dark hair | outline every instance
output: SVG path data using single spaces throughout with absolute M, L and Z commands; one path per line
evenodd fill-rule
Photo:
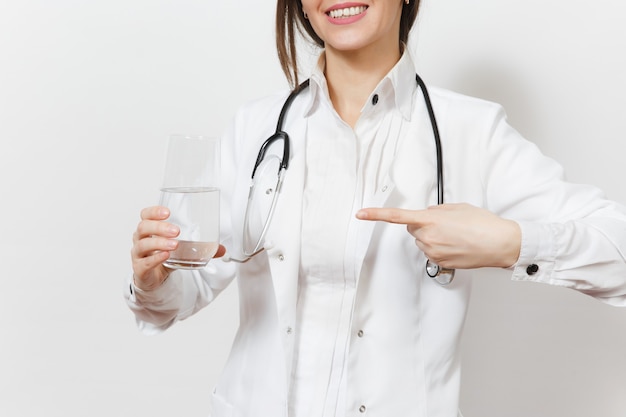
M 305 17 L 302 7 L 301 0 L 277 0 L 276 17 L 276 44 L 278 56 L 282 70 L 285 74 L 288 81 L 294 87 L 298 87 L 298 65 L 296 47 L 296 36 L 298 33 L 303 36 L 316 45 L 320 47 L 324 47 L 324 42 L 315 32 L 309 21 Z M 404 3 L 401 16 L 399 38 L 400 46 L 407 43 L 409 33 L 416 19 L 420 3 L 420 0 L 410 0 L 409 4 Z

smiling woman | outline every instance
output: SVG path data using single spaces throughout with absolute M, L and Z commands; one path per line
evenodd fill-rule
M 321 48 L 325 47 L 325 41 L 314 29 L 304 9 L 305 2 L 290 0 L 277 0 L 276 17 L 276 40 L 277 50 L 281 66 L 287 78 L 294 87 L 298 85 L 299 75 L 296 42 L 298 34 L 303 34 L 313 43 Z M 408 42 L 409 33 L 417 17 L 420 0 L 405 1 L 401 16 L 398 38 L 400 48 Z M 343 10 L 347 7 L 362 8 L 366 10 L 370 6 L 362 3 L 343 3 L 325 10 L 338 10 L 337 6 Z M 400 4 L 400 1 L 394 2 Z
M 133 276 L 128 280 L 126 299 L 146 333 L 159 332 L 203 309 L 237 277 L 240 306 L 240 326 L 227 363 L 212 395 L 212 416 L 338 417 L 347 415 L 457 417 L 461 374 L 461 336 L 469 304 L 472 277 L 486 267 L 505 269 L 512 279 L 569 288 L 610 305 L 626 307 L 626 207 L 606 198 L 598 188 L 565 182 L 561 167 L 509 125 L 501 105 L 423 84 L 406 45 L 419 7 L 418 1 L 376 0 L 344 3 L 324 0 L 277 1 L 277 47 L 281 65 L 293 88 L 243 106 L 222 138 L 223 176 L 220 239 L 227 247 L 202 270 L 177 270 L 163 266 L 178 243 L 179 227 L 170 221 L 165 207 L 146 207 L 133 237 Z M 299 83 L 299 33 L 320 47 L 319 59 L 304 83 Z M 434 279 L 440 270 L 456 270 L 453 280 Z

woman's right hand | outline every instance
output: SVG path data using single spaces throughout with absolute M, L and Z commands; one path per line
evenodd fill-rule
M 160 206 L 147 207 L 141 211 L 141 220 L 133 236 L 133 246 L 131 251 L 134 285 L 142 290 L 151 290 L 160 286 L 169 275 L 172 270 L 164 266 L 163 262 L 169 258 L 170 254 L 178 245 L 176 238 L 180 232 L 178 226 L 164 221 L 169 217 L 170 213 L 166 207 Z

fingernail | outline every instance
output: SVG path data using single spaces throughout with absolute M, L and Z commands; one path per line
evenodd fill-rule
M 365 210 L 361 209 L 362 210 L 357 211 L 356 216 L 357 218 L 362 219 L 366 219 L 367 217 L 367 212 Z
M 167 230 L 170 235 L 175 236 L 179 233 L 179 231 L 178 227 L 174 225 L 170 225 Z
M 169 210 L 166 208 L 164 207 L 160 209 L 159 214 L 161 217 L 165 218 L 169 217 Z
M 167 243 L 167 247 L 170 249 L 175 249 L 178 243 L 176 240 L 169 240 Z

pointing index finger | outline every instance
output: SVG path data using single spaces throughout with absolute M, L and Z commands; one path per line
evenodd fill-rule
M 421 225 L 425 220 L 422 214 L 423 211 L 419 210 L 411 210 L 395 208 L 365 208 L 360 210 L 356 213 L 356 217 L 361 220 L 380 221 L 397 224 L 412 225 Z

